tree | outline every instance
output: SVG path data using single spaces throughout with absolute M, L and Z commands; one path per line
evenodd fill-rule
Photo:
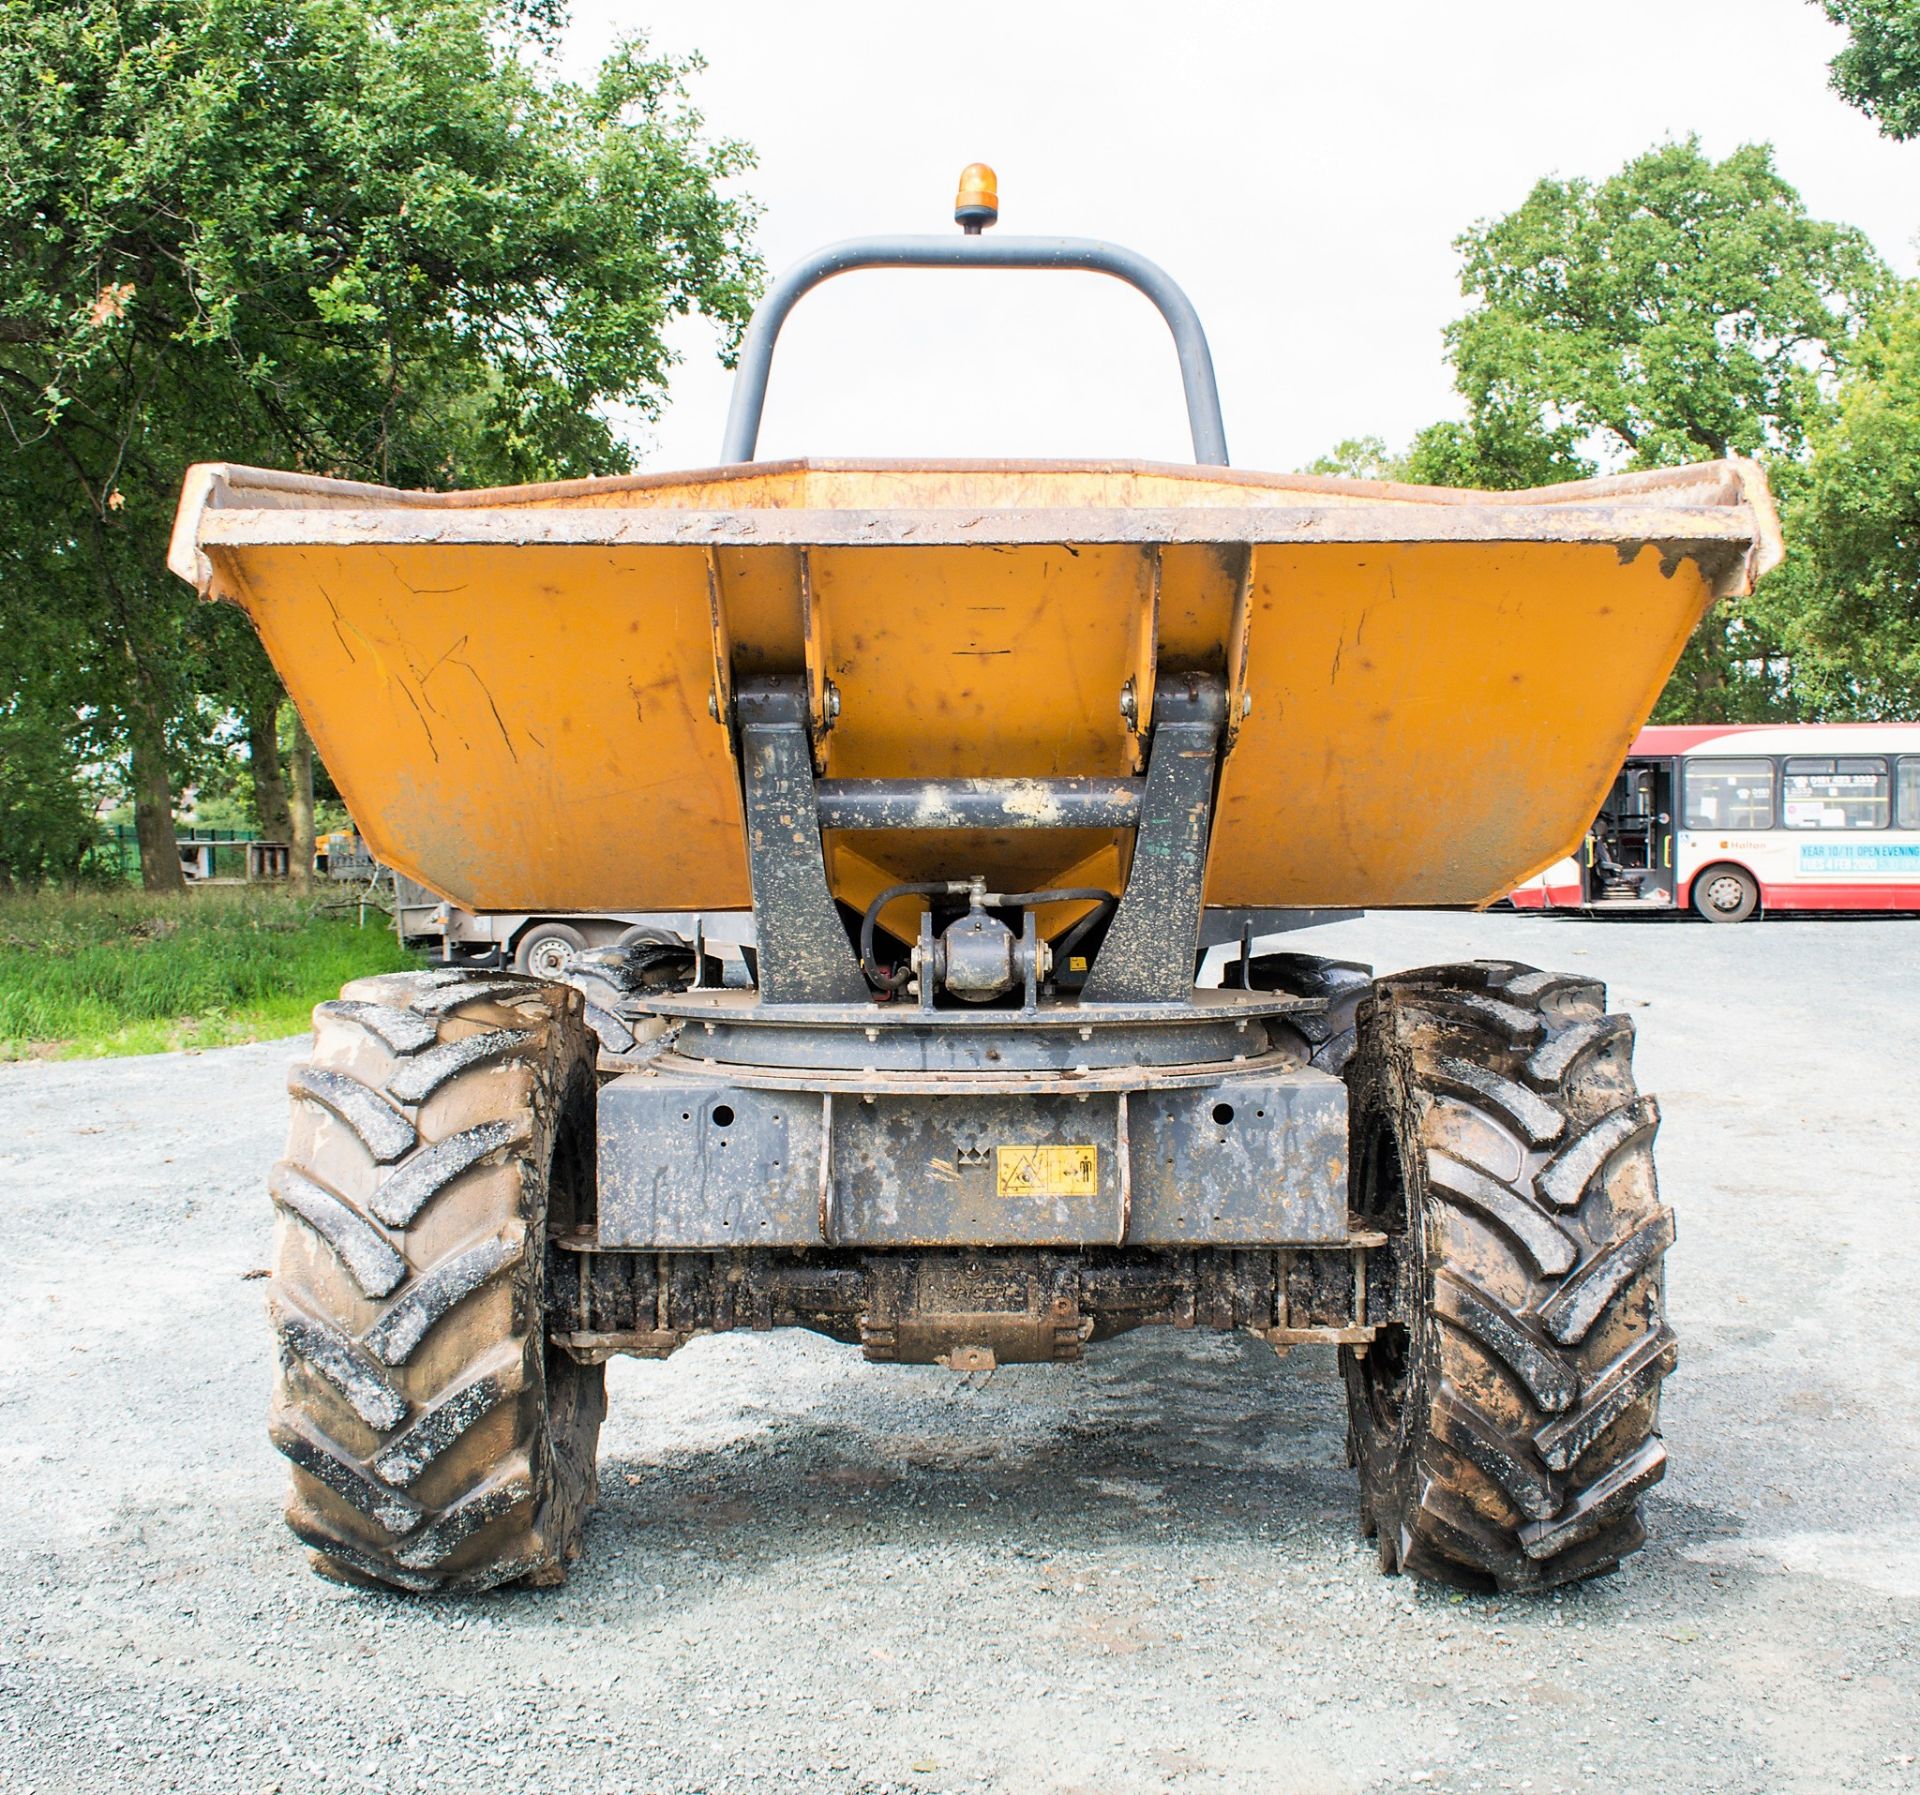
M 0 891 L 50 880 L 73 880 L 79 873 L 96 841 L 95 790 L 84 769 L 99 751 L 98 737 L 73 699 L 71 683 L 64 675 L 56 630 L 29 620 L 28 627 L 0 630 Z M 0 551 L 0 582 L 16 575 L 12 557 Z M 0 518 L 6 510 L 4 485 L 0 485 Z
M 1834 91 L 1873 120 L 1886 137 L 1904 141 L 1920 135 L 1920 4 L 1915 0 L 1817 0 L 1830 20 L 1848 30 L 1851 42 L 1829 64 Z
M 1486 490 L 1518 490 L 1588 477 L 1595 472 L 1594 463 L 1576 449 L 1577 431 L 1563 424 L 1542 431 L 1530 417 L 1512 415 L 1489 405 L 1465 423 L 1445 419 L 1420 430 L 1398 463 L 1398 477 L 1413 483 Z
M 1891 277 L 1860 231 L 1809 217 L 1796 190 L 1776 173 L 1768 146 L 1744 146 L 1716 164 L 1691 140 L 1657 146 L 1603 182 L 1543 178 L 1513 213 L 1477 224 L 1457 238 L 1463 295 L 1475 303 L 1446 330 L 1447 351 L 1468 416 L 1422 429 L 1404 455 L 1378 459 L 1395 477 L 1433 484 L 1510 489 L 1590 476 L 1601 469 L 1652 468 L 1729 455 L 1801 456 L 1811 427 L 1828 414 L 1833 381 L 1862 320 Z M 1334 452 L 1376 444 L 1367 437 Z
M 1495 490 L 1536 486 L 1612 470 L 1653 468 L 1737 454 L 1764 457 L 1786 485 L 1829 416 L 1838 372 L 1890 276 L 1861 232 L 1809 216 L 1796 190 L 1776 172 L 1768 146 L 1746 145 L 1716 164 L 1692 138 L 1655 147 L 1604 181 L 1545 178 L 1512 213 L 1476 225 L 1457 240 L 1469 311 L 1447 328 L 1447 348 L 1468 417 L 1427 427 L 1391 465 L 1398 479 Z M 1718 605 L 1689 645 L 1655 715 L 1704 721 L 1758 719 L 1788 714 L 1791 701 L 1781 599 Z
M 1449 346 L 1469 413 L 1469 465 L 1492 466 L 1495 484 L 1524 484 L 1591 471 L 1586 453 L 1608 466 L 1648 468 L 1737 454 L 1765 457 L 1787 484 L 1829 411 L 1837 372 L 1890 276 L 1861 232 L 1811 217 L 1764 145 L 1743 146 L 1717 164 L 1691 139 L 1654 148 L 1603 182 L 1543 179 L 1518 210 L 1463 235 L 1463 289 L 1480 304 L 1450 328 Z M 1791 714 L 1782 592 L 1716 606 L 1694 634 L 1654 712 L 1660 720 L 1759 720 Z
M 1859 346 L 1841 390 L 1837 416 L 1817 435 L 1815 456 L 1786 505 L 1789 561 L 1781 571 L 1779 631 L 1791 660 L 1792 680 L 1803 714 L 1819 718 L 1902 719 L 1920 715 L 1920 283 L 1911 283 L 1881 308 Z
M 10 692 L 0 692 L 0 890 L 77 876 L 97 834 L 90 794 L 78 770 L 75 742 L 80 727 L 74 714 L 44 700 L 34 689 L 15 685 Z
M 1476 226 L 1461 237 L 1463 291 L 1479 304 L 1448 329 L 1449 350 L 1477 439 L 1537 444 L 1552 459 L 1568 459 L 1585 446 L 1604 463 L 1654 467 L 1733 455 L 1798 456 L 1825 406 L 1840 359 L 1889 276 L 1865 237 L 1850 227 L 1810 218 L 1796 190 L 1776 173 L 1768 146 L 1745 145 L 1715 164 L 1692 138 L 1651 149 L 1605 181 L 1542 179 L 1514 213 Z
M 162 564 L 180 474 L 193 459 L 253 460 L 418 486 L 624 470 L 631 456 L 604 413 L 609 401 L 655 416 L 672 359 L 663 334 L 669 320 L 698 311 L 717 322 L 730 348 L 749 310 L 759 266 L 747 248 L 753 208 L 725 191 L 750 158 L 739 144 L 707 141 L 683 85 L 696 62 L 649 56 L 641 39 L 620 44 L 588 85 L 557 80 L 539 57 L 558 21 L 551 7 L 476 0 L 0 0 L 0 449 L 21 502 L 0 511 L 34 538 L 15 552 L 41 563 L 47 583 L 0 593 L 0 616 L 57 604 L 68 623 L 90 695 L 128 748 L 143 861 L 150 883 L 178 879 L 171 821 L 173 770 L 195 693 L 217 691 L 256 721 L 274 694 L 255 644 L 207 620 Z
M 1342 440 L 1327 453 L 1315 458 L 1303 471 L 1313 475 L 1379 481 L 1400 479 L 1400 460 L 1390 452 L 1384 440 L 1376 434 Z
M 18 480 L 16 463 L 0 454 L 0 889 L 77 876 L 96 838 L 94 777 L 89 776 L 109 750 L 97 713 L 89 713 L 78 671 L 91 646 L 59 601 L 67 592 L 70 570 L 35 530 L 34 492 Z M 35 606 L 17 602 L 27 592 L 38 592 L 44 602 Z
M 1406 451 L 1395 454 L 1377 434 L 1345 439 L 1307 465 L 1306 473 L 1361 479 L 1486 490 L 1510 490 L 1583 477 L 1594 470 L 1589 462 L 1528 431 L 1503 432 L 1497 424 L 1439 421 L 1419 431 Z

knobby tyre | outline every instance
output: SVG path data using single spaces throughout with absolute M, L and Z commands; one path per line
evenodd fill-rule
M 1359 1008 L 1372 991 L 1371 969 L 1359 963 L 1295 953 L 1256 955 L 1245 965 L 1246 985 L 1252 989 L 1316 1000 L 1326 1007 L 1318 1014 L 1287 1018 L 1287 1024 L 1300 1036 L 1311 1065 L 1337 1075 L 1342 1072 L 1354 1053 Z M 1230 988 L 1240 983 L 1242 967 L 1230 962 L 1223 979 Z
M 664 1032 L 664 1024 L 646 1011 L 649 1000 L 661 994 L 690 988 L 696 976 L 696 957 L 691 945 L 664 931 L 636 925 L 614 945 L 577 954 L 562 978 L 585 998 L 585 1019 L 610 1065 L 643 1059 Z M 712 966 L 712 982 L 718 983 L 718 965 Z
M 1360 1020 L 1356 1053 L 1347 1070 L 1353 1122 L 1354 1206 L 1363 1224 L 1399 1235 L 1409 1326 L 1386 1329 L 1366 1353 L 1343 1352 L 1351 1449 L 1362 1483 L 1363 1525 L 1378 1538 L 1382 1566 L 1476 1588 L 1525 1589 L 1562 1584 L 1608 1571 L 1645 1541 L 1638 1500 L 1663 1474 L 1667 1455 L 1658 1434 L 1659 1387 L 1678 1357 L 1664 1309 L 1663 1254 L 1675 1235 L 1672 1213 L 1660 1203 L 1651 1150 L 1659 1111 L 1634 1085 L 1631 1020 L 1606 1013 L 1600 984 L 1498 961 L 1417 971 L 1380 981 Z
M 595 1497 L 595 1449 L 604 1406 L 603 1368 L 579 1365 L 549 1344 L 545 1313 L 549 1234 L 588 1224 L 594 1200 L 595 1045 L 578 991 L 517 976 L 442 970 L 358 979 L 316 1010 L 313 1058 L 291 1069 L 292 1118 L 287 1153 L 270 1180 L 278 1216 L 270 1310 L 279 1350 L 270 1437 L 293 1466 L 286 1518 L 325 1574 L 418 1590 L 486 1588 L 519 1580 L 561 1581 Z

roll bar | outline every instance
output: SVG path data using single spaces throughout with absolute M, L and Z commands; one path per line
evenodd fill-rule
M 1225 467 L 1228 455 L 1215 376 L 1205 333 L 1190 299 L 1162 268 L 1129 248 L 1099 240 L 1062 237 L 1011 237 L 995 239 L 970 233 L 958 238 L 912 235 L 854 238 L 821 248 L 781 274 L 757 308 L 743 342 L 721 452 L 722 462 L 736 463 L 754 460 L 774 345 L 786 318 L 800 298 L 826 280 L 858 269 L 898 267 L 1068 270 L 1103 273 L 1134 287 L 1154 303 L 1172 333 L 1181 372 L 1196 463 Z

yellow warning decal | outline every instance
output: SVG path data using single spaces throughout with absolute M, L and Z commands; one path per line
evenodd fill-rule
M 996 1193 L 1002 1197 L 1073 1198 L 1097 1195 L 1097 1148 L 1092 1145 L 1048 1145 L 996 1147 Z

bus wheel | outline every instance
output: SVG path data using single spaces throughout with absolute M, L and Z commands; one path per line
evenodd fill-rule
M 1480 1589 L 1538 1589 L 1607 1572 L 1644 1540 L 1637 1500 L 1662 1476 L 1666 1455 L 1658 1435 L 1659 1385 L 1678 1355 L 1663 1309 L 1662 1257 L 1673 1236 L 1673 1214 L 1660 1203 L 1651 1151 L 1659 1112 L 1635 1087 L 1630 1019 L 1606 1013 L 1599 983 L 1499 961 L 1414 971 L 1379 981 L 1360 1015 L 1358 1047 L 1346 1071 L 1354 1124 L 1353 1206 L 1363 1225 L 1397 1237 L 1407 1323 L 1382 1328 L 1367 1350 L 1343 1349 L 1351 1455 L 1360 1475 L 1363 1529 L 1378 1540 L 1381 1567 Z
M 1748 919 L 1756 912 L 1759 902 L 1759 890 L 1751 876 L 1736 866 L 1722 864 L 1707 868 L 1695 878 L 1692 887 L 1692 905 L 1706 921 L 1717 923 L 1737 923 Z

